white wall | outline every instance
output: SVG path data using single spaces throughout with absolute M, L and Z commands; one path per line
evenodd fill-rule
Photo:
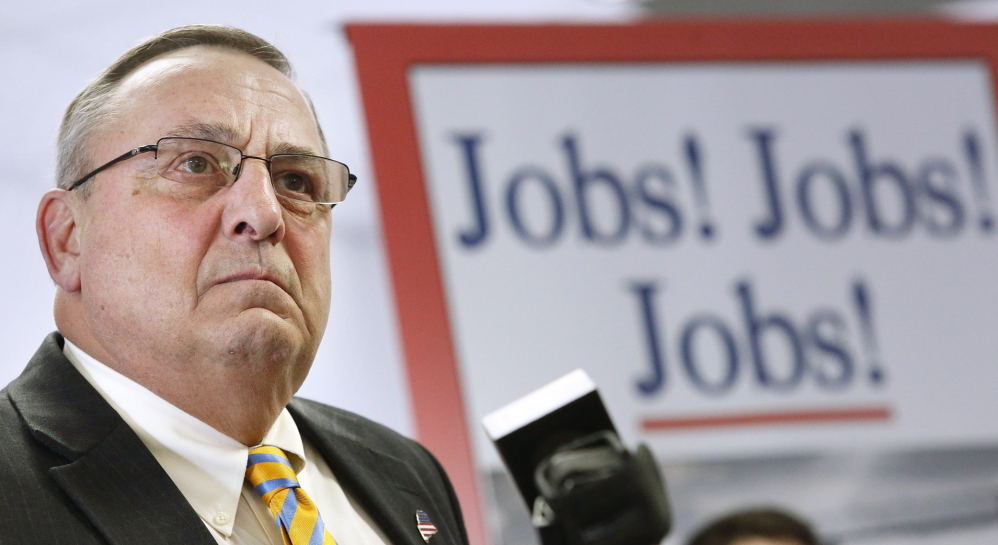
M 0 269 L 0 304 L 3 311 L 0 344 L 6 353 L 0 360 L 0 385 L 16 378 L 45 335 L 54 329 L 51 308 L 54 289 L 37 248 L 33 222 L 39 196 L 54 183 L 54 141 L 62 112 L 78 91 L 121 53 L 144 38 L 171 27 L 195 23 L 219 23 L 240 27 L 270 40 L 288 55 L 298 71 L 299 81 L 314 100 L 334 157 L 348 163 L 361 180 L 346 204 L 336 208 L 332 244 L 333 306 L 326 336 L 311 375 L 300 394 L 353 410 L 410 435 L 413 431 L 408 396 L 402 363 L 362 114 L 350 48 L 341 29 L 346 21 L 561 21 L 628 18 L 635 8 L 598 0 L 435 0 L 428 2 L 393 0 L 342 1 L 290 0 L 279 2 L 176 0 L 142 3 L 122 0 L 75 2 L 64 0 L 21 2 L 5 0 L 0 5 L 0 160 L 0 224 L 5 228 Z

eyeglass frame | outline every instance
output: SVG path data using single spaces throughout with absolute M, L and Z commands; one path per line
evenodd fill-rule
M 273 157 L 314 157 L 334 162 L 346 168 L 348 175 L 347 189 L 344 193 L 343 200 L 358 180 L 355 174 L 350 173 L 349 168 L 346 164 L 327 157 L 307 154 L 273 154 L 269 158 L 245 155 L 242 150 L 234 146 L 208 139 L 188 137 L 176 137 L 166 136 L 157 140 L 156 144 L 144 145 L 133 149 L 117 157 L 98 167 L 66 187 L 66 191 L 72 191 L 81 186 L 101 172 L 119 163 L 144 153 L 151 152 L 157 152 L 162 140 L 189 140 L 206 142 L 223 146 L 238 151 L 240 155 L 239 166 L 234 178 L 228 185 L 234 184 L 239 178 L 243 170 L 240 165 L 247 159 L 253 159 L 260 160 L 266 163 L 273 184 L 273 176 L 270 170 Z M 275 192 L 277 196 L 287 199 L 319 205 L 327 205 L 331 208 L 344 201 L 329 202 L 306 201 L 285 196 Z

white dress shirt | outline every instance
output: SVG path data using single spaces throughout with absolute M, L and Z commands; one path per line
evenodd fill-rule
M 283 545 L 281 533 L 269 509 L 246 481 L 245 476 L 249 448 L 181 410 L 137 383 L 96 360 L 66 339 L 63 351 L 69 360 L 135 432 L 173 481 L 218 542 L 225 545 Z M 302 438 L 292 417 L 285 408 L 266 435 L 262 444 L 275 446 L 287 452 L 302 487 L 316 505 L 327 529 L 339 545 L 387 545 L 388 541 L 363 509 L 346 494 L 318 451 Z

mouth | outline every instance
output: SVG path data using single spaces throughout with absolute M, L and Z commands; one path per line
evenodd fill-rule
M 218 285 L 243 281 L 263 281 L 273 283 L 284 291 L 287 291 L 285 285 L 275 276 L 268 274 L 253 272 L 244 272 L 230 275 L 215 283 Z

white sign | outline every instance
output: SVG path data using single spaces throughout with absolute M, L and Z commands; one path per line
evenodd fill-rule
M 618 65 L 419 66 L 411 74 L 413 101 L 460 376 L 479 468 L 500 464 L 479 423 L 485 414 L 578 367 L 591 374 L 626 441 L 649 441 L 663 459 L 866 446 L 893 447 L 996 442 L 998 428 L 979 415 L 995 413 L 998 345 L 998 264 L 994 213 L 998 203 L 995 121 L 990 71 L 984 62 L 902 62 L 726 63 Z

